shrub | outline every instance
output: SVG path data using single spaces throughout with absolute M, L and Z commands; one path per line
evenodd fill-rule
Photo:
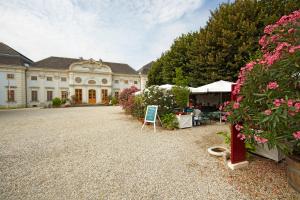
M 57 97 L 52 100 L 52 105 L 55 107 L 59 107 L 62 103 L 61 99 Z
M 125 112 L 129 114 L 133 112 L 132 111 L 134 100 L 134 93 L 138 91 L 138 89 L 136 87 L 132 86 L 132 87 L 124 89 L 120 94 L 119 97 L 119 102 L 122 107 L 125 111 Z
M 174 94 L 175 98 L 176 105 L 182 110 L 186 107 L 187 107 L 187 106 L 189 99 L 189 95 L 190 93 L 189 88 L 181 86 L 174 86 L 172 89 L 172 93 Z
M 288 16 L 284 16 L 274 24 L 266 26 L 264 31 L 265 35 L 260 39 L 259 43 L 262 47 L 262 51 L 264 55 L 260 58 L 247 64 L 240 71 L 236 86 L 233 92 L 237 97 L 236 101 L 231 102 L 224 108 L 227 113 L 227 118 L 232 124 L 236 124 L 235 128 L 241 132 L 238 136 L 242 140 L 255 144 L 259 143 L 266 144 L 271 148 L 276 147 L 287 154 L 300 154 L 300 70 L 299 66 L 300 60 L 300 9 Z
M 146 107 L 149 105 L 158 105 L 158 115 L 161 116 L 165 115 L 166 114 L 171 113 L 173 112 L 175 108 L 175 104 L 174 95 L 169 91 L 162 89 L 161 89 L 157 86 L 149 86 L 144 92 L 144 107 Z
M 117 105 L 118 103 L 118 98 L 116 97 L 112 97 L 111 102 L 112 105 Z
M 135 117 L 139 118 L 143 118 L 145 114 L 145 107 L 143 102 L 144 100 L 142 95 L 138 95 L 134 97 L 134 101 L 132 109 L 132 115 Z
M 173 130 L 174 129 L 178 128 L 178 121 L 175 114 L 171 113 L 167 114 L 166 114 L 161 117 L 161 120 L 164 128 Z

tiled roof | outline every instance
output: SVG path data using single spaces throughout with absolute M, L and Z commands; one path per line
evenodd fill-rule
M 152 60 L 151 62 L 145 65 L 137 71 L 140 72 L 140 73 L 145 75 L 148 74 L 148 70 L 149 71 L 151 67 L 154 62 Z
M 72 63 L 83 61 L 84 60 L 74 58 L 56 57 L 49 57 L 42 60 L 33 63 L 32 67 L 41 68 L 58 69 L 67 70 Z M 111 69 L 113 73 L 128 74 L 138 74 L 136 71 L 127 64 L 120 63 L 104 62 L 103 63 L 107 65 L 111 68 Z
M 0 43 L 0 64 L 15 65 L 19 65 L 24 66 L 25 63 L 29 64 L 29 65 L 33 63 L 33 61 L 15 50 L 7 45 L 1 42 Z

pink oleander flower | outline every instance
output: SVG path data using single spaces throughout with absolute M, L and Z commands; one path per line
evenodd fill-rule
M 264 114 L 269 116 L 270 114 L 271 116 L 272 112 L 270 109 L 268 109 L 264 111 Z
M 293 46 L 289 48 L 289 53 L 293 53 L 297 50 L 300 49 L 300 45 L 296 45 L 298 46 Z
M 223 110 L 223 106 L 221 104 L 219 107 L 220 112 L 221 111 Z
M 225 115 L 227 116 L 229 116 L 233 113 L 231 112 L 226 112 Z
M 294 104 L 295 109 L 296 107 L 296 110 L 297 114 L 300 110 L 300 102 L 298 102 Z
M 238 96 L 236 101 L 239 102 L 241 102 L 243 98 L 243 96 Z
M 233 109 L 238 109 L 240 106 L 241 105 L 237 102 L 236 101 L 233 105 Z
M 281 100 L 279 99 L 275 99 L 273 102 L 273 104 L 277 107 L 279 107 L 281 104 Z
M 274 36 L 270 36 L 272 37 L 270 38 L 273 43 L 281 36 L 277 35 L 272 35 Z
M 300 138 L 300 131 L 297 131 L 293 133 L 294 138 L 297 140 L 299 140 Z
M 227 117 L 226 116 L 222 116 L 222 120 L 225 121 L 227 121 Z
M 280 51 L 275 51 L 275 52 L 274 54 L 268 53 L 267 53 L 263 56 L 265 60 L 268 65 L 273 65 L 276 61 L 280 59 L 281 53 L 280 55 Z
M 255 64 L 258 64 L 254 61 L 251 62 L 246 64 L 245 68 L 243 68 L 247 71 L 251 71 L 253 68 Z
M 290 34 L 295 32 L 295 28 L 290 28 L 288 31 L 289 35 Z
M 236 124 L 235 127 L 236 130 L 239 131 L 244 128 L 242 127 L 244 126 L 242 126 L 238 124 Z
M 259 43 L 263 48 L 267 46 L 268 44 L 266 39 L 266 35 L 265 35 L 261 37 L 259 41 Z
M 267 25 L 264 30 L 264 33 L 267 34 L 271 34 L 276 27 L 278 27 L 278 25 L 274 24 L 276 25 Z
M 268 139 L 258 136 L 254 135 L 254 139 L 259 143 L 265 144 L 264 143 L 268 142 Z
M 289 99 L 287 102 L 288 107 L 292 107 L 293 105 L 293 100 Z
M 279 43 L 276 48 L 275 50 L 277 51 L 281 51 L 284 47 L 289 47 L 292 45 L 286 42 L 281 42 L 283 43 Z
M 240 133 L 236 136 L 239 138 L 241 139 L 239 140 L 245 140 L 246 138 L 246 136 L 244 134 Z
M 268 89 L 276 89 L 280 86 L 276 83 L 278 82 L 269 82 L 267 86 Z

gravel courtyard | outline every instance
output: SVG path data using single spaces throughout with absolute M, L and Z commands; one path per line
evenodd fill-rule
M 298 199 L 297 193 L 287 186 L 284 163 L 279 164 L 257 157 L 250 162 L 249 168 L 232 172 L 224 166 L 224 161 L 210 156 L 205 152 L 208 146 L 224 143 L 221 138 L 214 133 L 221 131 L 225 131 L 229 128 L 225 125 L 211 125 L 181 130 L 169 131 L 158 129 L 157 133 L 153 133 L 152 126 L 145 127 L 144 131 L 140 133 L 141 123 L 127 115 L 125 115 L 119 107 L 84 107 L 80 108 L 44 109 L 31 109 L 0 111 L 0 199 Z

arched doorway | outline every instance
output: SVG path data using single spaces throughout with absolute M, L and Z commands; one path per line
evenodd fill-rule
M 92 89 L 91 89 L 88 91 L 89 97 L 88 103 L 91 104 L 95 104 L 96 102 L 96 90 Z

